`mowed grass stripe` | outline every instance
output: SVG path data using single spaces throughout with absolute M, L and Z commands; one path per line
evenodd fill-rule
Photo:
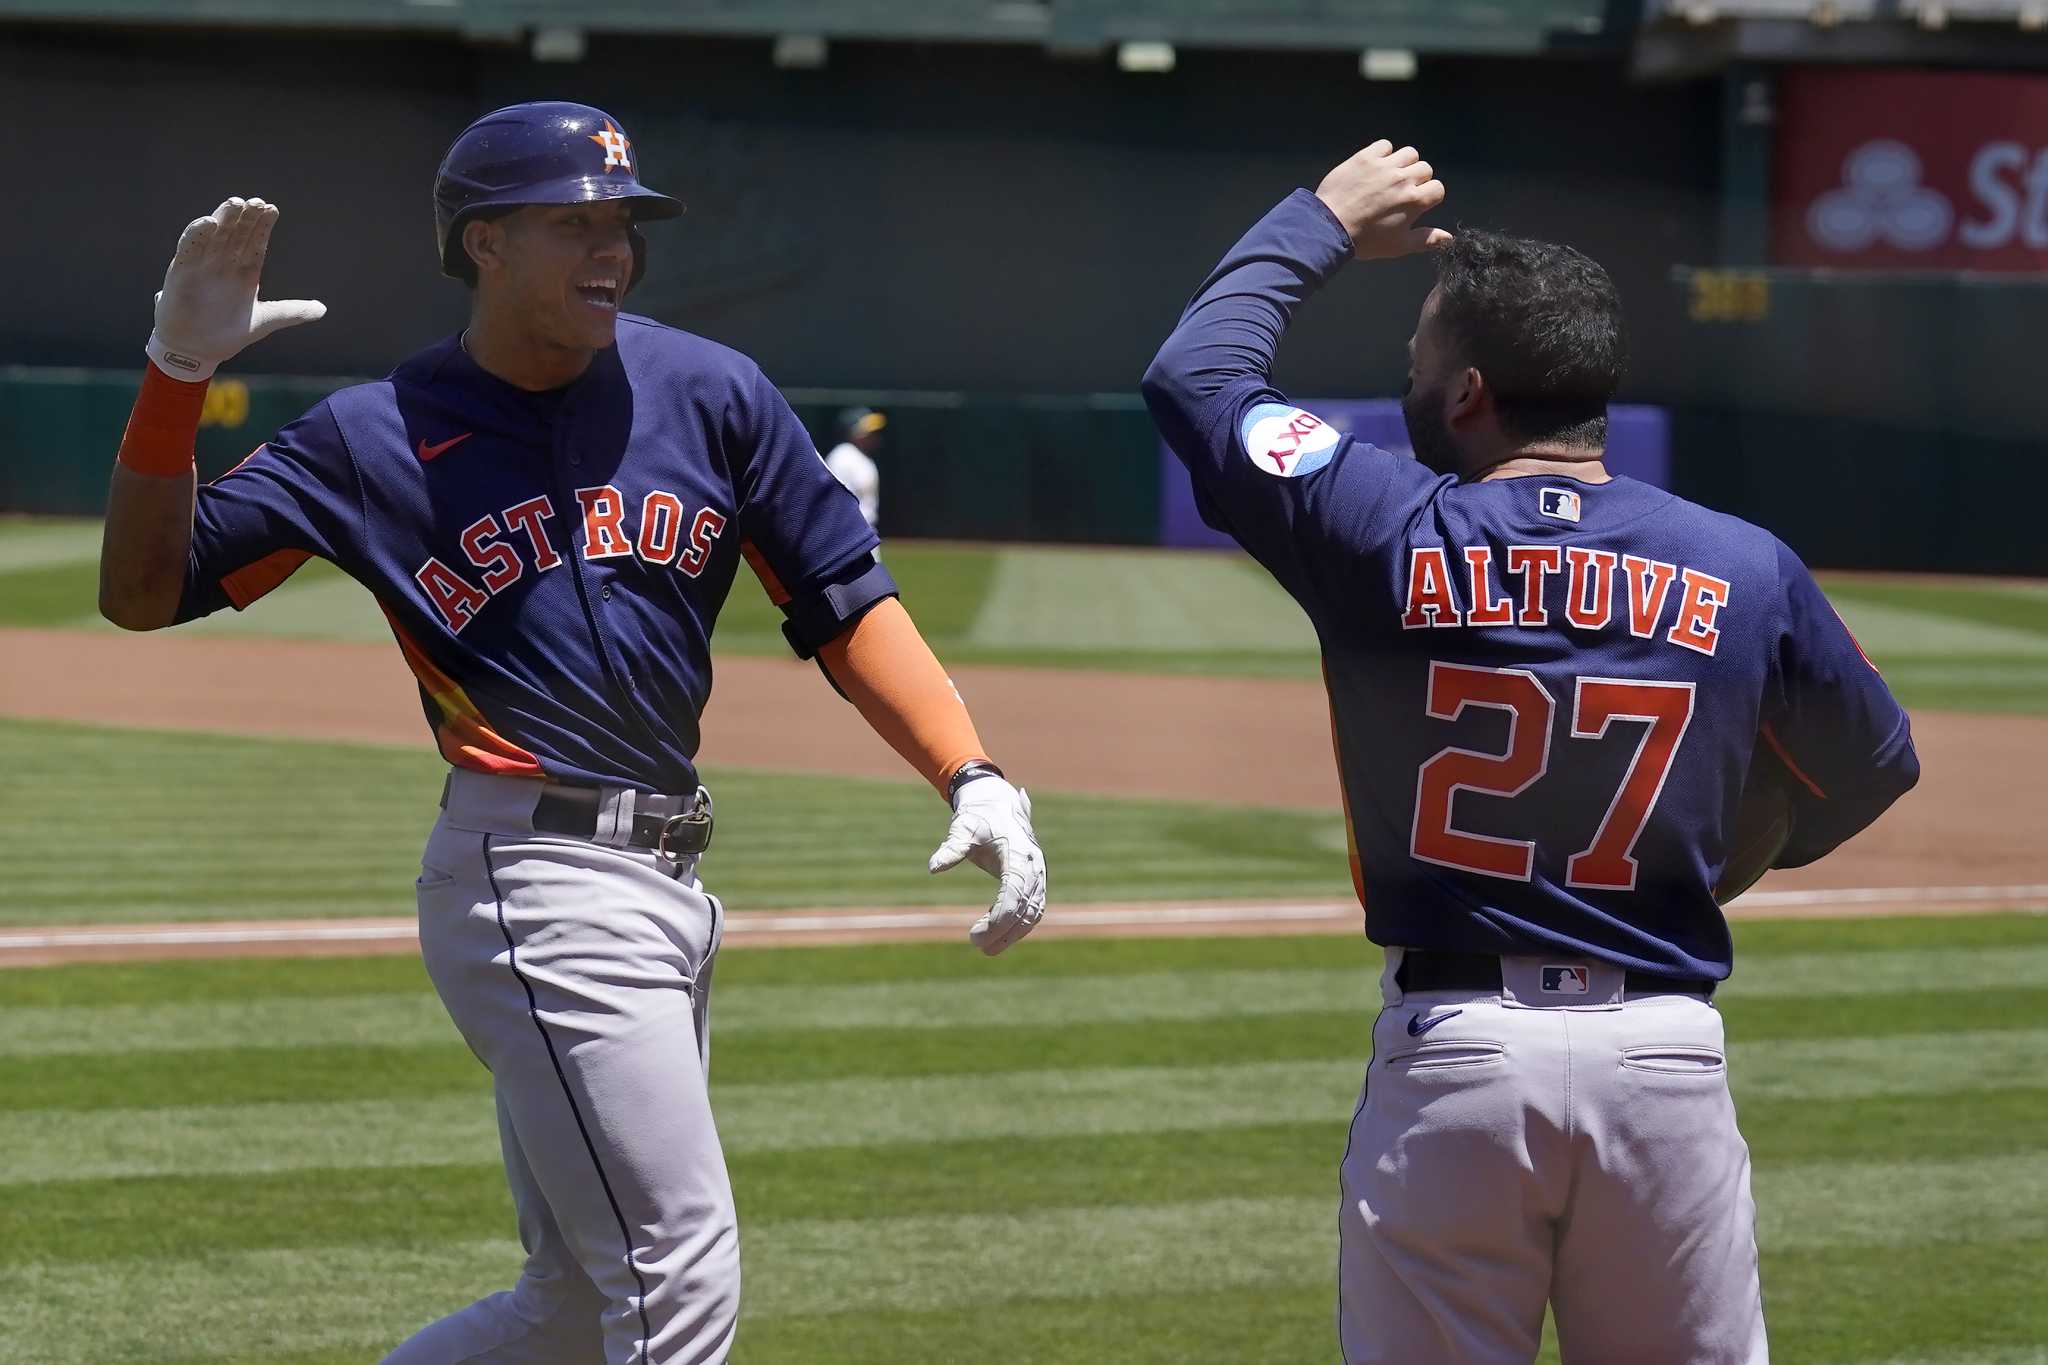
M 899 1365 L 955 1365 L 968 1361 L 1023 1365 L 1294 1365 L 1336 1360 L 1334 1271 L 1300 1285 L 1210 1291 L 1191 1297 L 1096 1295 L 1081 1301 L 1028 1297 L 991 1312 L 972 1307 L 930 1312 L 877 1311 L 748 1320 L 739 1342 L 747 1360 L 774 1365 L 813 1365 L 817 1362 L 873 1361 Z
M 2034 1085 L 2042 1079 L 2048 1055 L 2048 1028 L 1877 1037 L 1789 1041 L 1735 1045 L 1731 1050 L 1731 1084 L 1738 1103 L 1754 1099 L 1847 1100 L 1897 1094 L 1944 1094 Z
M 2014 1238 L 2048 1228 L 2048 1163 L 2039 1152 L 1962 1161 L 1928 1160 L 1880 1163 L 1814 1162 L 1791 1168 L 1755 1172 L 1754 1185 L 1759 1205 L 1758 1244 L 1765 1251 L 1801 1251 L 1849 1245 L 1872 1247 Z
M 1201 1294 L 1215 1290 L 1327 1283 L 1335 1255 L 1334 1193 L 1318 1198 L 1250 1198 L 1046 1210 L 1024 1214 L 793 1221 L 753 1228 L 742 1245 L 746 1279 L 745 1318 L 769 1320 L 827 1313 L 983 1308 L 1022 1298 Z M 470 1292 L 436 1299 L 432 1288 L 454 1281 L 481 1290 L 511 1281 L 520 1260 L 515 1243 L 495 1239 L 444 1243 L 424 1253 L 378 1248 L 230 1252 L 183 1262 L 158 1262 L 119 1294 L 122 1314 L 99 1314 L 114 1267 L 29 1265 L 0 1269 L 0 1299 L 24 1305 L 0 1330 L 0 1343 L 18 1359 L 54 1340 L 71 1356 L 26 1355 L 27 1359 L 78 1359 L 80 1324 L 114 1322 L 129 1340 L 190 1341 L 195 1333 L 256 1329 L 278 1350 L 339 1344 L 318 1334 L 364 1332 L 402 1312 L 401 1322 L 458 1306 Z M 2048 1190 L 2035 1172 L 2007 1160 L 1915 1163 L 1904 1182 L 1897 1166 L 1758 1175 L 1759 1243 L 1767 1254 L 1952 1246 L 2021 1240 L 2048 1216 Z M 121 1358 L 111 1344 L 89 1353 L 91 1359 Z
M 0 1008 L 0 1059 L 174 1052 L 230 1048 L 259 1051 L 342 1045 L 404 1047 L 454 1042 L 458 1037 L 440 1000 L 432 994 L 413 991 L 327 997 L 192 1000 L 170 1003 Z
M 1218 1199 L 1245 1194 L 1319 1197 L 1332 1191 L 1348 1110 L 1314 1123 L 1159 1133 L 1008 1140 L 1002 1144 L 921 1143 L 785 1152 L 733 1152 L 729 1165 L 744 1225 L 885 1215 L 994 1215 L 1100 1204 Z M 495 1161 L 468 1165 L 170 1176 L 14 1186 L 0 1205 L 0 1264 L 180 1255 L 214 1250 L 355 1245 L 421 1246 L 440 1240 L 493 1235 L 510 1228 L 512 1216 L 501 1167 Z
M 1018 950 L 990 960 L 961 942 L 905 942 L 846 947 L 727 948 L 718 960 L 715 1014 L 729 995 L 767 985 L 830 990 L 853 984 L 962 982 L 985 986 L 1026 979 L 1050 990 L 1076 978 L 1154 976 L 1199 971 L 1331 969 L 1377 974 L 1379 950 L 1350 935 L 1211 938 L 1032 939 Z M 230 998 L 245 1000 L 428 992 L 432 988 L 417 956 L 225 959 L 58 966 L 0 972 L 0 1012 L 12 1007 L 179 1004 Z
M 900 943 L 828 948 L 729 949 L 720 957 L 718 995 L 756 986 L 795 985 L 817 990 L 877 982 L 967 981 L 997 983 L 1025 977 L 1048 985 L 1078 977 L 1239 970 L 1379 970 L 1380 951 L 1360 938 L 1345 935 L 1256 938 L 1033 940 L 993 961 L 955 943 Z M 232 959 L 81 965 L 8 971 L 0 975 L 0 1007 L 175 1003 L 211 999 L 394 993 L 428 989 L 424 970 L 413 956 L 286 959 Z M 2048 944 L 2048 914 L 1990 914 L 1813 921 L 1741 921 L 1735 927 L 1738 968 L 1745 972 L 1788 954 L 1818 954 L 1837 960 L 1847 977 L 1871 954 L 1984 948 L 2025 952 Z
M 488 1093 L 488 1073 L 459 1042 L 403 1047 L 358 1045 L 310 1046 L 284 1051 L 255 1048 L 228 1048 L 169 1053 L 134 1052 L 67 1057 L 57 1066 L 40 1059 L 0 1059 L 0 1114 L 120 1112 L 158 1112 L 191 1104 L 196 1096 L 213 1106 L 246 1106 L 267 1103 L 350 1102 L 383 1103 Z
M 1852 1245 L 1799 1252 L 1763 1252 L 1762 1274 L 1773 1353 L 1776 1359 L 1821 1365 L 1901 1365 L 1969 1358 L 1981 1351 L 2036 1349 L 2048 1338 L 2048 1296 L 2040 1293 L 2040 1267 L 2048 1262 L 2048 1240 L 2037 1226 L 2027 1237 L 2002 1238 L 1991 1233 L 1969 1241 L 1896 1242 L 1872 1246 Z
M 2048 1346 L 2016 1346 L 2016 1347 L 1941 1353 L 1933 1356 L 1919 1354 L 1911 1357 L 1895 1356 L 1864 1365 L 2048 1365 Z
M 14 836 L 0 847 L 0 882 L 10 887 L 0 925 L 409 913 L 419 850 L 432 824 L 445 765 L 426 747 L 381 747 L 96 728 L 0 719 L 0 746 L 9 756 L 11 782 L 0 790 L 0 824 Z M 908 777 L 898 783 L 718 769 L 706 775 L 720 802 L 720 843 L 704 875 L 734 909 L 849 904 L 953 905 L 961 911 L 961 934 L 987 899 L 986 880 L 929 877 L 925 864 L 945 825 L 928 789 Z M 1334 811 L 1303 811 L 1254 826 L 1227 805 L 1131 801 L 1039 791 L 1034 816 L 1046 844 L 1061 849 L 1061 894 L 1080 901 L 1138 898 L 1339 895 L 1346 884 L 1341 819 Z M 124 810 L 120 840 L 69 816 L 73 807 Z M 834 836 L 792 857 L 783 832 L 795 826 L 832 831 Z M 51 785 L 67 791 L 69 806 L 33 796 Z M 322 774 L 319 792 L 307 792 L 308 772 Z M 65 868 L 91 868 L 89 877 L 66 876 Z M 207 816 L 195 832 L 193 810 Z
M 1249 1028 L 1234 1018 L 1049 1027 L 1013 1049 L 991 1050 L 989 1040 L 1002 1021 L 990 1019 L 970 1030 L 849 1030 L 806 1033 L 742 1033 L 723 1040 L 713 1027 L 714 1086 L 721 1097 L 730 1079 L 752 1087 L 824 1081 L 869 1087 L 884 1078 L 998 1078 L 1004 1074 L 1124 1067 L 1170 1068 L 1350 1059 L 1360 1068 L 1369 1049 L 1367 1016 L 1363 1013 L 1272 1016 Z M 450 1031 L 445 1042 L 412 1046 L 305 1046 L 283 1053 L 243 1048 L 69 1056 L 57 1067 L 36 1058 L 0 1058 L 0 1111 L 161 1107 L 189 1103 L 196 1093 L 214 1103 L 431 1097 L 484 1084 L 485 1073 Z
M 1964 614 L 1955 610 L 1969 600 L 1954 594 L 1942 594 L 1938 612 L 1900 604 L 1893 593 L 1890 602 L 1870 593 L 1852 593 L 1835 598 L 1844 617 L 1871 655 L 1887 665 L 1896 660 L 1974 655 L 2026 658 L 2048 655 L 2048 630 L 2039 623 L 2048 610 L 2037 597 L 1982 595 L 1976 602 L 1987 609 Z
M 1271 579 L 1242 556 L 1197 552 L 1129 553 L 1012 546 L 1000 551 L 993 582 L 966 644 L 1083 653 L 1099 650 L 1176 653 L 1214 649 L 1249 650 L 1313 656 L 1317 647 L 1314 630 L 1299 607 Z
M 48 517 L 26 518 L 9 515 L 0 517 L 0 576 L 22 569 L 64 564 L 92 565 L 95 575 L 102 534 L 102 523 L 94 519 Z M 87 607 L 91 606 L 92 598 L 89 593 L 85 599 Z
M 452 1241 L 422 1249 L 273 1249 L 143 1263 L 27 1265 L 0 1270 L 0 1300 L 11 1307 L 0 1319 L 0 1359 L 11 1365 L 73 1365 L 77 1362 L 159 1362 L 170 1358 L 274 1360 L 288 1352 L 353 1349 L 359 1359 L 375 1359 L 420 1325 L 515 1281 L 521 1257 L 515 1240 Z M 214 1349 L 189 1352 L 205 1342 Z
M 1336 970 L 1150 973 L 1047 981 L 1029 978 L 891 983 L 843 987 L 719 986 L 713 996 L 713 1037 L 720 1042 L 748 1033 L 880 1029 L 915 1032 L 984 1027 L 1007 1018 L 1040 1017 L 1070 1027 L 1093 1024 L 1195 1022 L 1312 1012 L 1348 1012 L 1361 1017 L 1378 990 L 1374 979 L 1362 968 Z M 439 1000 L 429 994 L 375 995 L 0 1009 L 0 1058 L 176 1051 L 220 1047 L 293 1048 L 341 1043 L 404 1046 L 451 1041 L 455 1033 Z
M 1812 952 L 1746 956 L 1738 952 L 1735 972 L 1716 995 L 1722 1002 L 1791 996 L 1839 996 L 1948 990 L 2048 988 L 2048 944 L 2019 946 L 1925 948 L 1855 952 Z
M 431 994 L 432 987 L 418 956 L 193 959 L 84 964 L 0 971 L 0 1020 L 15 1010 L 85 1008 L 100 1006 L 155 1006 L 234 1001 L 239 1007 L 276 999 L 321 999 L 376 995 Z
M 862 1084 L 885 1078 L 997 1077 L 1004 1073 L 1127 1067 L 1169 1068 L 1330 1061 L 1362 1067 L 1370 1049 L 1370 1016 L 1364 1010 L 1066 1023 L 1054 1011 L 1016 1047 L 990 1048 L 988 1041 L 1033 1012 L 1021 1006 L 938 1028 L 722 1031 L 713 1007 L 714 1082 L 787 1085 L 809 1080 Z M 413 1044 L 306 1043 L 286 1051 L 250 1046 L 153 1051 L 126 1049 L 65 1054 L 61 1067 L 40 1056 L 0 1056 L 0 1111 L 169 1107 L 188 1103 L 196 1092 L 216 1104 L 436 1096 L 481 1085 L 483 1076 L 449 1025 L 433 1026 L 423 1006 L 415 1016 L 432 1041 Z M 1739 1087 L 1833 1085 L 1857 1095 L 1872 1076 L 1883 1090 L 1898 1088 L 1888 1077 L 1930 1071 L 1923 1059 L 1946 1048 L 1977 1053 L 1961 1075 L 2007 1075 L 2010 1065 L 2048 1060 L 2048 1039 L 2022 1025 L 2048 1017 L 2048 991 L 1764 1000 L 1742 1007 L 1730 1021 Z M 1805 1074 L 1816 1065 L 1841 1071 L 1823 1079 Z
M 1738 1123 L 1759 1166 L 1828 1161 L 1909 1162 L 1935 1153 L 1950 1159 L 2048 1150 L 2048 1073 L 2037 1073 L 2023 1083 L 1994 1089 L 1922 1094 L 1893 1093 L 1849 1098 L 1768 1097 L 1739 1085 Z
M 785 1151 L 732 1151 L 728 1160 L 745 1225 L 876 1216 L 1022 1213 L 1045 1208 L 1226 1198 L 1254 1191 L 1266 1197 L 1328 1198 L 1346 1139 L 1350 1110 L 1342 1107 L 1311 1121 L 1161 1132 L 1006 1138 L 999 1142 L 926 1142 Z M 217 1250 L 358 1245 L 416 1247 L 442 1240 L 495 1235 L 511 1225 L 509 1202 L 495 1158 L 466 1164 L 76 1180 L 12 1186 L 0 1204 L 0 1264 L 198 1255 Z M 1852 1162 L 1869 1171 L 1939 1153 L 1944 1160 L 2048 1156 L 2048 1088 L 1982 1092 L 1960 1106 L 1951 1095 L 1879 1097 L 1854 1101 L 1749 1100 L 1740 1121 L 1760 1170 Z M 378 1147 L 384 1135 L 365 1134 L 364 1146 Z
M 774 1363 L 828 1360 L 885 1360 L 902 1365 L 947 1365 L 960 1360 L 1000 1360 L 1009 1365 L 1066 1365 L 1111 1360 L 1122 1365 L 1290 1365 L 1334 1359 L 1334 1274 L 1313 1283 L 1278 1291 L 1220 1291 L 1186 1299 L 1025 1300 L 1003 1313 L 966 1308 L 936 1312 L 875 1311 L 750 1322 L 744 1340 L 749 1358 Z M 2035 1345 L 2048 1326 L 2033 1280 L 2047 1243 L 2035 1241 L 1874 1251 L 1851 1250 L 1764 1257 L 1764 1288 L 1772 1306 L 1771 1337 L 1779 1359 L 1839 1365 L 2048 1365 L 2048 1350 Z M 1951 1290 L 1962 1283 L 1978 1287 L 1978 1297 L 1960 1302 Z M 1557 1365 L 1554 1343 L 1538 1356 L 1538 1365 Z M 1896 1353 L 1906 1340 L 1924 1344 L 1910 1356 Z
M 1022 1296 L 1177 1295 L 1230 1287 L 1297 1284 L 1325 1279 L 1334 1260 L 1335 1222 L 1329 1201 L 1242 1199 L 1141 1207 L 1056 1210 L 1025 1216 L 793 1222 L 751 1232 L 743 1244 L 746 1320 L 838 1311 L 994 1305 Z M 0 1357 L 17 1364 L 161 1358 L 163 1345 L 210 1338 L 281 1351 L 394 1341 L 406 1328 L 512 1282 L 521 1260 L 516 1242 L 493 1239 L 446 1243 L 426 1251 L 351 1248 L 227 1253 L 155 1266 L 147 1276 L 122 1275 L 119 1315 L 102 1312 L 110 1274 L 121 1275 L 121 1266 L 24 1266 L 0 1270 L 0 1299 L 24 1306 L 0 1323 Z
M 742 1029 L 726 1037 L 713 1020 L 714 1081 L 783 1086 L 812 1081 L 863 1085 L 890 1076 L 979 1076 L 1123 1066 L 1166 1068 L 1319 1062 L 1363 1065 L 1370 1051 L 1370 1014 L 1352 1011 L 1062 1024 L 1031 1035 L 1027 1045 L 991 1051 L 986 1040 L 1012 1016 L 997 1012 L 941 1029 Z M 431 1097 L 481 1086 L 483 1074 L 447 1024 L 421 1044 L 306 1044 L 285 1050 L 245 1046 L 68 1054 L 59 1067 L 38 1056 L 0 1056 L 0 1110 L 173 1108 L 203 1094 L 211 1104 Z M 1895 1090 L 1894 1076 L 1940 1070 L 1926 1058 L 1950 1050 L 1972 1054 L 1960 1073 L 1985 1086 L 2048 1059 L 2048 1037 L 2019 1025 L 2048 1016 L 2048 992 L 2015 1001 L 2005 993 L 1984 993 L 1959 1006 L 1949 997 L 1848 997 L 1827 1012 L 1817 1000 L 1754 1006 L 1734 1020 L 1737 1085 L 1765 1093 L 1861 1094 L 1865 1084 Z
M 1324 1119 L 1356 1102 L 1362 1061 L 1238 1067 L 1118 1068 L 1016 1073 L 993 1077 L 919 1078 L 713 1087 L 720 1132 L 728 1152 L 862 1146 L 876 1143 L 1163 1131 Z M 0 1183 L 135 1175 L 478 1162 L 495 1158 L 498 1140 L 490 1101 L 481 1094 L 408 1101 L 247 1104 L 82 1112 L 38 1109 L 0 1115 L 0 1151 L 11 1155 L 0 1169 Z
M 744 1032 L 870 1028 L 932 1030 L 979 1026 L 1027 1014 L 1074 1024 L 1184 1020 L 1361 1010 L 1378 996 L 1369 962 L 1350 967 L 1121 974 L 1060 980 L 914 981 L 837 986 L 726 986 L 715 996 L 715 1029 L 722 1039 Z M 379 993 L 361 996 L 0 1009 L 0 1058 L 228 1047 L 290 1048 L 348 1043 L 402 1046 L 450 1041 L 454 1032 L 437 1000 L 418 994 Z M 1972 948 L 1865 953 L 1846 963 L 1841 954 L 1790 954 L 1746 964 L 1722 995 L 1732 1002 L 1799 996 L 1829 998 L 1894 991 L 2034 988 L 2048 990 L 2048 946 L 2001 949 Z
M 954 1076 L 872 1078 L 713 1085 L 713 1100 L 725 1146 L 732 1152 L 780 1151 L 879 1144 L 1155 1132 L 1326 1120 L 1354 1105 L 1366 1060 L 1358 1058 L 1219 1066 L 1073 1068 Z M 138 1175 L 472 1162 L 491 1159 L 496 1141 L 480 1073 L 451 1073 L 466 1093 L 398 1099 L 228 1104 L 85 1110 L 35 1108 L 0 1114 L 0 1183 Z M 1759 1045 L 1738 1053 L 1733 1071 L 1736 1100 L 1873 1098 L 1888 1095 L 1959 1095 L 2037 1083 L 2048 1031 L 2009 1032 Z

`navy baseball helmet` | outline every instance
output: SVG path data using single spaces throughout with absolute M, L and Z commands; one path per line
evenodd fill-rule
M 509 211 L 523 205 L 553 205 L 632 199 L 635 221 L 672 218 L 685 212 L 683 203 L 639 183 L 632 143 L 615 119 L 592 106 L 560 101 L 535 101 L 502 108 L 475 121 L 452 143 L 435 177 L 434 196 L 437 242 L 444 274 L 473 284 L 477 274 L 459 239 L 467 221 L 493 210 Z M 636 226 L 632 231 L 634 266 L 629 288 L 645 274 L 645 240 Z

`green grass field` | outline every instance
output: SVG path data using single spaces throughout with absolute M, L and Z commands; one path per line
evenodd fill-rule
M 1365 1061 L 1375 965 L 1358 939 L 1034 942 L 992 963 L 959 944 L 730 952 L 719 970 L 713 1092 L 741 1200 L 747 1285 L 740 1360 L 811 1365 L 1291 1365 L 1332 1359 L 1335 1170 Z M 511 1281 L 518 1261 L 484 1078 L 409 958 L 155 964 L 0 971 L 0 1365 L 143 1361 L 198 1365 L 336 1365 L 370 1360 L 417 1324 Z M 1738 1104 L 1756 1156 L 1766 1291 L 1778 1359 L 1894 1365 L 2048 1365 L 2048 916 L 1742 925 L 1728 1012 Z M 424 745 L 383 748 L 0 721 L 0 925 L 404 913 L 443 766 Z M 948 661 L 1316 676 L 1308 627 L 1256 568 L 1234 555 L 903 544 L 886 552 L 928 634 Z M 706 874 L 735 910 L 855 903 L 959 905 L 963 928 L 987 893 L 979 874 L 925 875 L 944 809 L 919 785 L 713 771 L 721 828 Z M 1343 897 L 1349 886 L 1338 817 L 1301 811 L 1249 823 L 1234 809 L 1034 793 L 1060 901 L 1182 897 Z M 2048 587 L 1831 578 L 1833 597 L 1909 703 L 1983 710 L 2048 711 Z M 94 524 L 0 522 L 0 624 L 93 628 Z M 387 641 L 386 627 L 358 587 L 313 565 L 260 609 L 191 629 Z M 743 582 L 717 636 L 725 652 L 780 652 L 775 613 Z M 814 846 L 789 846 L 775 828 L 829 830 Z M 75 819 L 79 809 L 122 813 L 117 831 Z
M 740 1358 L 752 1364 L 1295 1364 L 1331 1360 L 1335 1170 L 1366 1056 L 1373 971 L 1365 944 L 1351 939 L 1035 942 L 997 962 L 942 944 L 823 950 L 733 950 L 721 964 L 715 1001 L 714 1094 L 742 1208 L 746 1286 Z M 367 1361 L 416 1324 L 510 1281 L 518 1265 L 486 1086 L 412 960 L 385 958 L 50 968 L 0 975 L 0 1362 L 303 1365 Z M 2048 917 L 1743 926 L 1727 1010 L 1738 1106 L 1755 1154 L 1766 1291 L 1777 1359 L 1955 1365 L 2041 1361 L 2048 1334 L 2048 1068 Z
M 953 662 L 1311 678 L 1320 676 L 1313 633 L 1301 612 L 1255 563 L 1233 553 L 1050 547 L 925 545 L 908 541 L 886 547 L 886 558 L 921 626 L 943 660 Z M 1907 704 L 1967 710 L 2048 711 L 2048 582 L 2033 585 L 1824 576 L 1824 583 L 1865 646 Z M 0 624 L 107 629 L 95 615 L 97 523 L 0 519 Z M 365 592 L 330 567 L 316 561 L 249 614 L 223 613 L 186 631 L 389 641 L 389 628 Z M 713 649 L 728 654 L 784 654 L 778 615 L 743 572 L 718 627 Z
M 0 788 L 0 925 L 410 914 L 419 852 L 435 815 L 445 763 L 425 745 L 382 747 L 107 729 L 0 719 L 0 748 L 8 773 Z M 736 911 L 788 906 L 952 904 L 966 912 L 986 896 L 987 880 L 972 870 L 931 878 L 925 861 L 945 832 L 946 807 L 922 784 L 713 769 L 705 775 L 718 800 L 718 834 L 703 874 Z M 1237 808 L 1126 800 L 1034 792 L 1035 824 L 1048 845 L 1060 850 L 1053 891 L 1062 902 L 1232 896 L 1343 898 L 1350 888 L 1341 818 L 1332 811 L 1272 812 L 1252 822 Z M 79 809 L 121 813 L 117 829 L 75 818 Z M 817 831 L 811 839 L 792 840 L 789 830 Z

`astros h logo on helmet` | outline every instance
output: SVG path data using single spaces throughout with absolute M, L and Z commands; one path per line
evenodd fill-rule
M 603 133 L 589 135 L 590 139 L 604 148 L 606 152 L 604 168 L 607 172 L 614 166 L 623 168 L 631 173 L 632 166 L 627 154 L 632 142 L 607 118 Z

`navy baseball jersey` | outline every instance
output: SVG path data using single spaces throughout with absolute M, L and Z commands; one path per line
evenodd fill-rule
M 449 763 L 482 771 L 693 793 L 700 714 L 712 687 L 709 640 L 744 547 L 789 618 L 786 632 L 802 654 L 814 650 L 896 587 L 871 554 L 878 541 L 781 396 L 752 362 L 725 347 L 637 316 L 621 315 L 616 340 L 568 387 L 527 392 L 480 369 L 453 336 L 404 361 L 385 381 L 340 390 L 283 430 L 230 473 L 200 490 L 180 621 L 257 600 L 315 555 L 333 562 L 376 596 L 419 686 L 428 720 Z
M 1713 895 L 1754 749 L 1774 747 L 1798 779 L 1795 834 L 1779 865 L 1811 862 L 1869 823 L 1918 777 L 1908 720 L 1797 557 L 1768 532 L 1625 477 L 1597 483 L 1549 475 L 1464 483 L 1340 433 L 1270 387 L 1267 370 L 1293 309 L 1353 257 L 1349 237 L 1314 195 L 1302 190 L 1278 205 L 1231 250 L 1191 303 L 1145 379 L 1146 399 L 1165 437 L 1190 470 L 1204 519 L 1242 544 L 1305 609 L 1320 637 L 1367 936 L 1380 944 L 1484 954 L 1572 952 L 1655 973 L 1723 979 L 1732 966 L 1728 925 Z

